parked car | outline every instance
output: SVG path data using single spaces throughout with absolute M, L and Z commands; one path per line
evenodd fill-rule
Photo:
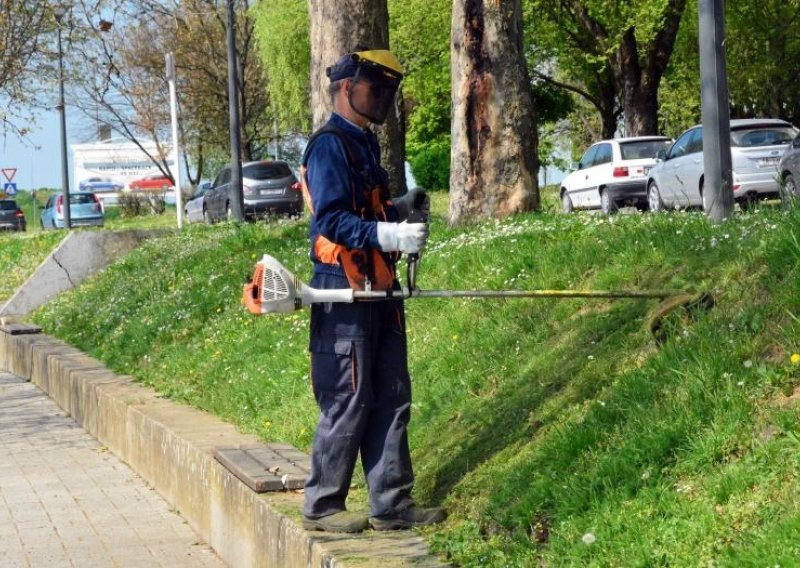
M 97 195 L 93 193 L 71 193 L 69 197 L 70 209 L 70 223 L 72 227 L 87 226 L 104 226 L 104 207 Z M 51 195 L 41 213 L 41 226 L 45 229 L 65 227 L 64 219 L 63 194 Z
M 798 187 L 798 181 L 800 181 L 800 133 L 794 139 L 781 158 L 778 165 L 779 181 L 782 187 L 782 198 L 795 200 L 800 199 L 800 187 Z
M 578 169 L 570 174 L 562 181 L 560 193 L 563 211 L 569 213 L 576 209 L 600 209 L 606 214 L 613 214 L 620 205 L 634 205 L 641 209 L 647 208 L 647 175 L 650 168 L 655 165 L 657 152 L 667 147 L 672 140 L 663 136 L 645 136 L 605 140 L 595 143 L 586 151 L 578 164 Z
M 93 176 L 95 177 L 90 177 L 84 180 L 79 183 L 79 191 L 84 192 L 109 192 L 120 191 L 124 188 L 123 184 L 114 181 L 107 177 Z
M 199 222 L 210 222 L 206 219 L 207 213 L 205 207 L 205 193 L 212 184 L 209 180 L 199 184 L 196 191 L 187 201 L 184 207 L 184 217 L 188 223 Z
M 19 231 L 26 231 L 26 220 L 24 212 L 20 209 L 16 201 L 12 199 L 0 199 L 0 229 L 4 230 Z
M 149 190 L 161 190 L 166 191 L 173 188 L 174 184 L 171 178 L 167 177 L 160 173 L 150 174 L 129 183 L 129 188 L 136 191 Z
M 287 163 L 283 161 L 256 161 L 243 164 L 242 171 L 244 214 L 246 218 L 251 219 L 265 216 L 271 213 L 281 213 L 293 215 L 301 214 L 303 210 L 303 202 L 300 184 Z M 230 218 L 232 214 L 233 188 L 231 181 L 231 169 L 228 165 L 219 173 L 210 187 L 204 194 L 204 203 L 209 223 Z
M 730 121 L 731 132 L 732 184 L 734 198 L 744 209 L 757 200 L 779 195 L 778 163 L 787 146 L 798 133 L 797 129 L 787 122 L 779 119 L 736 119 Z M 658 211 L 669 208 L 708 207 L 703 190 L 704 172 L 702 125 L 697 125 L 682 133 L 660 159 L 659 163 L 650 170 L 648 181 L 648 204 L 651 211 Z

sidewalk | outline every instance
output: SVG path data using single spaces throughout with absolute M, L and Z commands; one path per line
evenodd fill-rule
M 56 568 L 77 566 L 96 567 L 223 567 L 223 563 L 178 514 L 135 473 L 79 426 L 36 386 L 12 374 L 0 372 L 0 564 L 5 567 L 39 567 Z

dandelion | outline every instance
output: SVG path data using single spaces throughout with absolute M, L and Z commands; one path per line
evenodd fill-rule
M 585 534 L 584 534 L 582 538 L 583 543 L 587 545 L 590 545 L 596 542 L 596 537 L 593 533 L 589 532 Z
M 800 354 L 796 353 L 793 353 L 790 357 L 791 364 L 796 364 L 794 365 L 800 364 Z

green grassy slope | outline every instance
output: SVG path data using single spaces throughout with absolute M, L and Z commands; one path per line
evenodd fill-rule
M 475 566 L 579 565 L 792 565 L 800 555 L 798 398 L 800 337 L 799 212 L 766 208 L 713 227 L 698 213 L 602 216 L 524 215 L 456 230 L 443 223 L 444 196 L 437 196 L 431 239 L 417 278 L 421 288 L 692 288 L 712 290 L 718 306 L 692 321 L 675 313 L 669 317 L 669 340 L 658 348 L 645 326 L 655 300 L 410 300 L 408 306 L 411 369 L 415 388 L 411 437 L 419 502 L 443 504 L 452 512 L 447 524 L 428 532 L 437 552 L 457 564 Z M 303 222 L 274 224 L 200 226 L 150 242 L 72 292 L 47 305 L 34 317 L 45 329 L 166 394 L 215 413 L 260 436 L 308 448 L 317 416 L 307 379 L 307 313 L 252 318 L 239 306 L 241 285 L 262 253 L 268 251 L 306 281 L 309 271 Z

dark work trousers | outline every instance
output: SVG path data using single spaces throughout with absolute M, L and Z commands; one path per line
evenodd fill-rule
M 312 447 L 311 472 L 306 484 L 304 514 L 310 518 L 318 518 L 345 510 L 345 503 L 359 451 L 368 486 L 371 516 L 386 516 L 412 505 L 410 493 L 414 483 L 407 434 L 411 402 L 410 379 L 408 371 L 403 300 L 320 304 L 312 304 L 310 342 L 311 360 L 311 379 L 315 397 L 321 411 Z M 333 274 L 315 274 L 310 284 L 314 288 L 349 288 L 347 279 Z

